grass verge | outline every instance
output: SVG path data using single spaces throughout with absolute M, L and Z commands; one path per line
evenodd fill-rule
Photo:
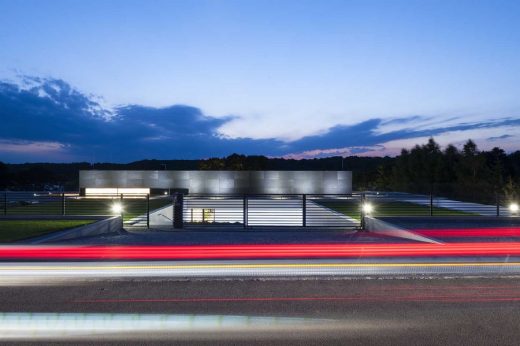
M 97 220 L 0 220 L 0 242 L 11 242 L 28 238 L 34 237 L 53 232 L 78 227 L 95 222 Z

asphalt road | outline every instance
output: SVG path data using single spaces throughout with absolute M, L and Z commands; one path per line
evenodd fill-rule
M 251 244 L 298 244 L 321 243 L 384 243 L 411 242 L 403 239 L 382 236 L 368 232 L 358 232 L 354 230 L 339 230 L 290 227 L 283 229 L 270 227 L 256 228 L 252 230 L 245 230 L 240 227 L 226 227 L 211 226 L 207 227 L 190 227 L 181 231 L 169 229 L 162 229 L 128 228 L 117 233 L 102 234 L 96 236 L 79 238 L 61 241 L 56 244 L 71 245 L 163 245 L 167 244 L 174 245 L 184 245 Z
M 410 258 L 309 259 L 279 260 L 228 260 L 184 261 L 93 261 L 57 262 L 0 262 L 0 286 L 35 283 L 50 285 L 57 283 L 70 282 L 87 279 L 126 279 L 141 278 L 158 279 L 162 278 L 179 279 L 198 279 L 202 278 L 225 279 L 299 278 L 318 277 L 326 278 L 399 277 L 434 276 L 438 277 L 453 276 L 520 276 L 520 258 L 507 256 L 503 257 L 450 257 L 438 258 L 432 257 Z
M 430 278 L 422 276 L 415 278 L 368 279 L 363 278 L 323 279 L 197 279 L 185 280 L 161 278 L 147 278 L 91 280 L 62 284 L 0 286 L 0 318 L 6 319 L 13 317 L 6 313 L 28 312 L 37 313 L 83 313 L 74 319 L 90 317 L 84 313 L 99 313 L 96 318 L 110 324 L 110 318 L 123 316 L 126 320 L 139 321 L 159 313 L 162 320 L 188 315 L 191 322 L 186 329 L 176 332 L 165 330 L 150 332 L 136 330 L 123 333 L 109 333 L 93 339 L 50 338 L 46 341 L 52 344 L 63 343 L 86 344 L 101 341 L 124 345 L 132 343 L 197 344 L 208 345 L 229 344 L 262 345 L 274 344 L 281 345 L 321 344 L 358 345 L 517 345 L 520 338 L 520 277 L 454 278 Z M 223 328 L 229 315 L 245 317 L 248 322 L 242 325 L 237 322 L 236 328 Z M 47 328 L 51 328 L 48 315 L 33 314 L 24 317 L 32 321 L 39 318 L 47 318 Z M 206 326 L 213 322 L 213 328 L 198 328 L 203 320 Z
M 516 228 L 520 227 L 520 217 L 478 217 L 472 216 L 468 217 L 454 216 L 435 216 L 431 217 L 425 216 L 408 216 L 406 217 L 381 217 L 377 218 L 384 221 L 406 229 L 414 230 L 435 229 L 465 229 L 476 228 L 480 229 L 487 228 Z

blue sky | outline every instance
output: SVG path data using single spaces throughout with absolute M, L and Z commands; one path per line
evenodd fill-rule
M 0 81 L 0 119 L 5 126 L 0 131 L 0 160 L 11 162 L 36 161 L 126 161 L 147 158 L 195 158 L 229 154 L 233 152 L 293 157 L 308 157 L 334 155 L 392 155 L 433 135 L 443 145 L 450 143 L 458 145 L 472 137 L 482 149 L 500 146 L 509 151 L 520 149 L 520 59 L 520 1 L 369 1 L 256 1 L 252 0 L 234 1 L 48 1 L 0 0 Z

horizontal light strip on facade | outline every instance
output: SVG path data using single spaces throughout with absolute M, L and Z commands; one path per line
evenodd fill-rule
M 150 193 L 150 189 L 148 188 L 86 188 L 85 191 L 85 195 L 113 195 L 124 194 L 141 195 L 145 195 Z

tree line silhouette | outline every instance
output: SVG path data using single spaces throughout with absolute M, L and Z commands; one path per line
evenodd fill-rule
M 78 171 L 92 169 L 163 170 L 293 170 L 351 170 L 353 174 L 353 185 L 355 190 L 396 191 L 437 195 L 463 200 L 483 202 L 494 202 L 497 196 L 510 200 L 520 200 L 520 150 L 508 154 L 502 149 L 496 147 L 488 151 L 481 151 L 473 141 L 469 140 L 459 149 L 451 144 L 443 148 L 431 137 L 426 144 L 416 146 L 411 149 L 402 149 L 400 155 L 393 157 L 358 157 L 360 156 L 318 158 L 302 160 L 233 154 L 223 158 L 211 158 L 199 160 L 143 160 L 125 164 L 109 163 L 66 163 L 62 164 L 44 163 L 9 164 L 0 162 L 0 189 L 18 190 L 61 189 L 68 191 L 78 190 Z
M 461 150 L 451 144 L 442 149 L 432 137 L 425 145 L 417 145 L 410 150 L 402 149 L 401 154 L 389 163 L 378 166 L 373 188 L 380 190 L 401 191 L 407 192 L 428 193 L 470 201 L 493 202 L 498 196 L 507 200 L 517 200 L 520 195 L 520 150 L 507 155 L 503 149 L 496 147 L 488 151 L 480 151 L 473 140 L 468 140 L 463 146 Z

